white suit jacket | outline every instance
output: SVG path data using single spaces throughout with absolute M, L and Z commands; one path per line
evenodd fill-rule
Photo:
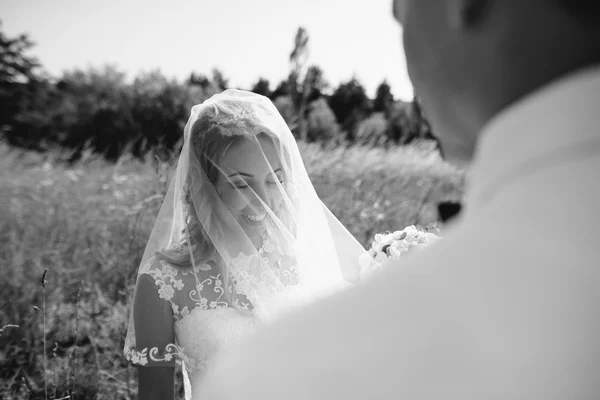
M 291 315 L 225 354 L 207 377 L 198 398 L 254 400 L 407 399 L 600 399 L 600 234 L 600 68 L 591 68 L 557 80 L 507 108 L 489 122 L 480 136 L 470 176 L 465 211 L 441 241 L 390 269 L 382 275 L 347 292 Z

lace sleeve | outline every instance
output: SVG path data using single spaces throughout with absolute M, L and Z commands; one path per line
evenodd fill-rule
M 164 289 L 157 284 L 155 278 L 149 272 L 154 269 L 151 267 L 138 276 L 133 307 L 133 323 L 135 327 L 134 334 L 127 336 L 125 346 L 125 356 L 132 363 L 143 366 L 175 366 L 176 359 L 182 352 L 181 348 L 177 345 L 175 340 L 173 312 L 171 303 L 165 298 Z

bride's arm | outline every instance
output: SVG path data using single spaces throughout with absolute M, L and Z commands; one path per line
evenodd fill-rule
M 174 343 L 173 318 L 172 310 L 169 302 L 160 298 L 153 278 L 148 275 L 142 275 L 138 280 L 134 305 L 135 309 L 136 341 L 138 349 L 148 349 L 148 356 L 149 362 L 144 366 L 138 366 L 139 382 L 138 399 L 143 400 L 151 400 L 155 399 L 168 400 L 174 399 L 175 365 L 173 361 L 166 361 L 155 362 L 151 356 L 150 349 L 158 349 L 157 358 L 162 358 L 167 346 Z
M 138 398 L 140 400 L 170 400 L 174 399 L 174 389 L 175 367 L 140 367 L 138 367 L 139 375 Z

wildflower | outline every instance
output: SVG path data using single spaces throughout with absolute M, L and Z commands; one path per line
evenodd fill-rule
M 78 174 L 74 171 L 69 170 L 69 171 L 66 172 L 66 175 L 71 181 L 76 182 L 80 179 L 79 178 Z

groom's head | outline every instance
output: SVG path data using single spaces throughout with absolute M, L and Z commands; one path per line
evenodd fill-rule
M 501 109 L 557 77 L 585 66 L 600 62 L 600 0 L 394 0 L 394 15 L 403 27 L 403 38 L 409 74 L 417 92 L 420 96 L 435 130 L 440 136 L 446 153 L 454 157 L 470 159 L 477 135 L 483 125 Z

